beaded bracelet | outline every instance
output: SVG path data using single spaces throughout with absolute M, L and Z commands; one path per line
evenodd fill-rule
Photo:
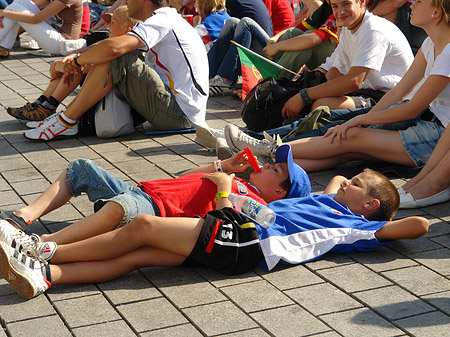
M 221 198 L 228 198 L 228 197 L 230 194 L 230 192 L 220 191 L 222 192 L 218 192 L 215 196 L 214 200 L 216 203 L 218 199 Z
M 218 161 L 214 161 L 214 165 L 216 172 L 224 172 L 221 165 L 221 160 L 216 160 Z

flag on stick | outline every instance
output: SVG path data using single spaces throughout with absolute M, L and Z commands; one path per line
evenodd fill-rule
M 265 78 L 270 77 L 276 78 L 282 69 L 292 73 L 294 75 L 298 74 L 272 61 L 233 41 L 230 41 L 236 45 L 239 55 L 241 64 L 242 80 L 242 100 L 244 100 L 246 96 L 253 87 Z

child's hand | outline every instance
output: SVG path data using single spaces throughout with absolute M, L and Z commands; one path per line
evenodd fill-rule
M 269 59 L 273 59 L 277 54 L 279 52 L 277 46 L 278 45 L 274 42 L 270 43 L 267 43 L 266 47 L 264 47 L 263 51 Z
M 213 173 L 209 173 L 202 176 L 201 178 L 205 178 L 208 179 L 218 186 L 218 190 L 223 191 L 231 191 L 232 182 L 234 178 L 234 174 L 227 174 L 223 172 L 215 172 Z
M 330 144 L 331 144 L 336 140 L 339 144 L 347 140 L 347 132 L 350 128 L 354 127 L 358 127 L 361 126 L 360 120 L 361 119 L 357 118 L 361 116 L 357 116 L 340 125 L 328 129 L 324 136 L 324 138 L 330 138 Z
M 60 62 L 60 60 L 55 60 L 57 61 L 52 62 L 49 69 L 50 77 L 50 82 L 55 80 L 61 78 L 62 74 L 56 70 L 56 65 L 58 61 Z
M 243 150 L 222 162 L 222 166 L 226 172 L 242 172 L 244 171 L 251 166 L 251 165 L 248 158 L 246 154 L 243 154 Z

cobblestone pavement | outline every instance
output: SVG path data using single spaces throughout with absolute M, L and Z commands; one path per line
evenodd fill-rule
M 423 215 L 432 222 L 428 235 L 413 241 L 404 240 L 373 252 L 348 255 L 328 255 L 322 260 L 291 268 L 278 268 L 270 274 L 258 269 L 240 276 L 228 277 L 203 269 L 163 268 L 144 268 L 110 282 L 99 284 L 56 286 L 43 295 L 28 301 L 21 300 L 4 280 L 0 278 L 0 337 L 9 336 L 213 336 L 450 336 L 450 202 L 422 209 L 398 212 L 398 216 Z M 9 59 L 0 59 L 0 208 L 11 210 L 31 202 L 48 187 L 70 160 L 79 157 L 88 157 L 132 184 L 145 180 L 175 177 L 184 170 L 212 161 L 216 156 L 195 141 L 195 134 L 180 134 L 150 137 L 141 132 L 115 139 L 81 138 L 44 143 L 27 141 L 22 134 L 26 126 L 6 113 L 6 106 L 19 106 L 38 97 L 48 82 L 49 63 L 55 58 L 30 56 L 16 47 Z M 92 204 L 84 197 L 79 197 L 60 209 L 42 218 L 33 226 L 36 233 L 53 232 L 92 212 Z M 239 116 L 239 101 L 231 97 L 211 98 L 208 105 L 208 122 L 213 127 L 221 127 L 227 123 L 243 126 Z M 336 172 L 331 170 L 310 175 L 314 192 L 321 192 L 328 181 Z M 393 179 L 397 186 L 404 182 L 400 179 Z M 72 96 L 63 103 L 70 103 Z

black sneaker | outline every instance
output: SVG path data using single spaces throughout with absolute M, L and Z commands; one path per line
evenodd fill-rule
M 24 106 L 20 107 L 12 108 L 14 107 L 8 107 L 7 109 L 7 113 L 12 116 L 18 119 L 23 119 L 22 116 L 23 111 L 27 111 L 33 109 L 37 105 L 34 103 L 27 102 Z

